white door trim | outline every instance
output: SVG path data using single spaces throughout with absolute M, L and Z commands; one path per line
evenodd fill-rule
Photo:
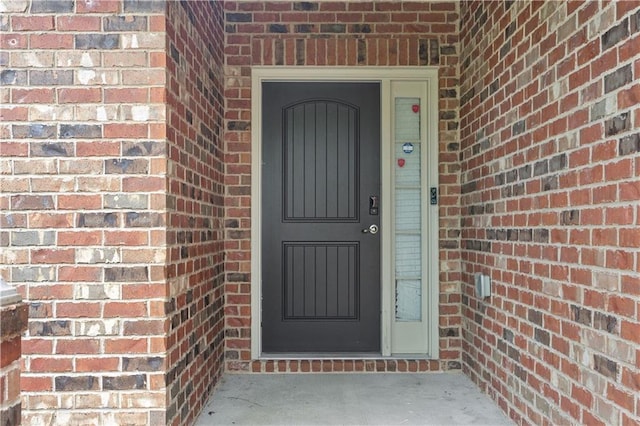
M 391 356 L 391 321 L 395 311 L 394 305 L 392 260 L 393 216 L 391 197 L 392 193 L 391 182 L 393 150 L 391 143 L 391 81 L 429 81 L 429 100 L 434 107 L 429 109 L 427 121 L 429 151 L 436 154 L 428 157 L 428 173 L 425 177 L 427 187 L 438 187 L 438 67 L 291 67 L 257 66 L 252 68 L 251 99 L 252 134 L 251 223 L 251 359 L 262 359 L 261 325 L 262 289 L 261 281 L 262 259 L 261 254 L 262 156 L 262 83 L 266 81 L 340 81 L 381 82 L 381 178 L 382 182 L 381 201 L 381 356 Z M 429 257 L 423 263 L 429 267 L 430 280 L 428 284 L 431 313 L 431 330 L 428 337 L 430 349 L 426 356 L 432 359 L 438 359 L 438 301 L 439 297 L 438 254 L 438 217 L 437 206 L 428 206 L 436 211 L 430 217 L 427 236 L 429 243 Z

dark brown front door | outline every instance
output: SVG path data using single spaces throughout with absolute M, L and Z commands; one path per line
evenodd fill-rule
M 371 225 L 380 225 L 377 202 L 380 192 L 380 89 L 378 83 L 333 83 L 274 82 L 263 84 L 262 284 L 262 330 L 263 352 L 380 352 L 380 233 L 362 232 Z

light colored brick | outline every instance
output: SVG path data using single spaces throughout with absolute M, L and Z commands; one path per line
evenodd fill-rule
M 117 72 L 108 70 L 106 71 L 102 70 L 96 71 L 93 69 L 80 69 L 75 72 L 74 76 L 74 80 L 78 82 L 82 85 L 115 85 L 119 83 L 119 76 Z
M 29 108 L 29 121 L 69 121 L 73 120 L 74 114 L 74 110 L 72 106 L 58 106 L 38 105 L 34 105 Z
M 83 121 L 95 121 L 104 122 L 117 120 L 118 116 L 118 107 L 110 105 L 84 105 L 75 107 L 75 115 L 78 120 Z
M 120 334 L 120 319 L 99 319 L 101 320 L 77 322 L 75 328 L 75 334 L 79 336 L 97 337 L 100 336 L 116 336 Z
M 161 33 L 141 33 L 139 34 L 123 34 L 121 38 L 122 48 L 126 50 L 127 49 L 165 49 L 165 36 Z
M 120 256 L 118 250 L 114 248 L 80 248 L 76 250 L 76 254 L 75 258 L 77 263 L 85 263 L 89 264 L 104 263 L 120 263 Z
M 123 194 L 121 195 L 104 195 L 104 204 L 105 208 L 128 209 L 143 209 L 148 208 L 148 195 L 132 194 Z
M 29 4 L 28 0 L 0 0 L 0 12 L 25 12 Z
M 14 173 L 18 175 L 27 174 L 40 174 L 49 175 L 57 173 L 57 160 L 53 159 L 30 159 L 28 160 L 14 160 L 13 169 Z
M 38 68 L 50 68 L 54 66 L 54 52 L 50 51 L 27 52 L 21 50 L 20 52 L 11 52 L 11 59 L 10 63 L 12 67 L 23 68 L 31 67 Z
M 101 57 L 100 52 L 96 52 L 86 51 L 82 52 L 68 51 L 61 50 L 56 52 L 56 66 L 64 68 L 80 67 L 83 68 L 96 68 L 100 66 L 101 62 Z

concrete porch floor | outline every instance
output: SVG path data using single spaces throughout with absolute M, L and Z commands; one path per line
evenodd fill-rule
M 461 373 L 393 374 L 334 374 L 248 374 L 226 375 L 196 421 L 196 426 L 225 425 L 513 425 L 512 421 L 505 416 L 488 396 L 481 393 L 477 387 Z

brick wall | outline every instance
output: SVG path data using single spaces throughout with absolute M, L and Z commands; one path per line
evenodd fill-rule
M 640 11 L 638 2 L 472 2 L 461 2 L 461 176 L 462 230 L 464 371 L 494 399 L 519 424 L 637 424 L 640 420 L 640 321 L 640 208 L 640 133 Z M 493 278 L 493 297 L 480 301 L 473 295 L 472 273 L 485 272 Z
M 24 363 L 23 388 L 23 420 L 25 424 L 163 424 L 167 398 L 165 385 L 167 334 L 170 324 L 165 310 L 168 297 L 165 273 L 166 254 L 167 154 L 165 115 L 165 8 L 163 2 L 76 0 L 46 1 L 15 0 L 2 3 L 11 10 L 2 17 L 1 73 L 2 89 L 0 168 L 2 175 L 0 201 L 2 276 L 15 284 L 30 305 L 30 324 L 23 343 Z
M 10 305 L 0 307 L 0 424 L 4 426 L 13 426 L 21 424 L 21 390 L 20 386 L 21 366 L 21 347 L 22 333 L 26 330 L 28 321 L 28 306 L 24 303 L 15 303 Z
M 631 423 L 640 421 L 640 338 L 640 237 L 639 230 L 640 110 L 640 11 L 636 2 L 374 2 L 171 2 L 130 0 L 15 0 L 2 3 L 9 13 L 0 17 L 0 115 L 0 256 L 2 277 L 15 284 L 30 306 L 30 324 L 23 343 L 24 423 L 88 423 L 183 424 L 193 420 L 226 364 L 228 371 L 420 371 L 461 368 L 491 395 L 512 418 L 521 423 Z M 440 361 L 331 360 L 250 362 L 250 180 L 251 164 L 250 67 L 254 65 L 440 66 Z M 492 275 L 494 297 L 481 301 L 473 296 L 472 275 L 479 271 Z
M 223 27 L 222 2 L 181 2 L 167 2 L 167 114 L 168 164 L 167 282 L 170 300 L 166 307 L 170 320 L 170 329 L 167 342 L 168 360 L 167 386 L 170 402 L 167 412 L 166 424 L 190 424 L 199 413 L 220 376 L 223 367 L 224 247 L 223 237 L 224 213 L 224 148 L 222 138 L 223 129 Z
M 457 68 L 458 62 L 457 3 L 452 1 L 432 2 L 225 2 L 225 109 L 227 160 L 225 181 L 227 186 L 226 246 L 226 333 L 225 360 L 230 371 L 394 371 L 407 368 L 424 370 L 460 368 L 461 342 L 459 331 L 461 320 L 460 311 L 459 206 L 458 117 Z M 440 343 L 441 363 L 414 362 L 406 363 L 325 361 L 305 362 L 250 362 L 250 214 L 251 130 L 251 116 L 250 70 L 252 65 L 310 65 L 389 66 L 440 66 L 440 203 L 441 292 L 440 305 Z

